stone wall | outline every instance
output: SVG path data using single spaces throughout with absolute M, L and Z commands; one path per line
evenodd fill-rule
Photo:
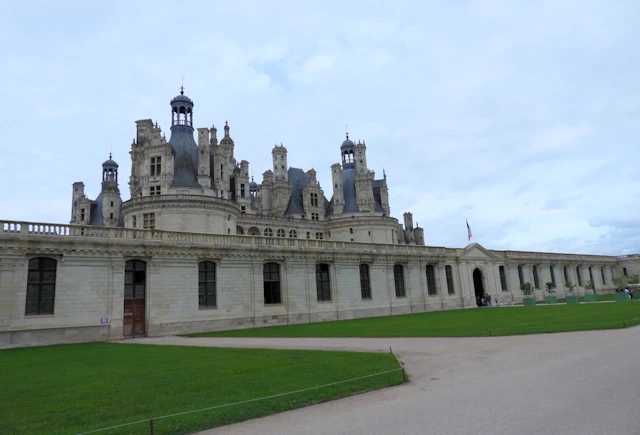
M 123 321 L 125 262 L 131 258 L 146 262 L 146 335 L 155 336 L 236 328 L 357 318 L 361 317 L 420 312 L 475 306 L 473 270 L 480 269 L 485 291 L 497 297 L 501 305 L 520 302 L 522 298 L 517 267 L 522 264 L 526 282 L 531 280 L 531 266 L 539 267 L 541 284 L 547 279 L 544 270 L 554 263 L 559 284 L 562 264 L 574 271 L 578 264 L 585 269 L 590 265 L 610 271 L 619 266 L 617 257 L 487 250 L 474 243 L 461 250 L 437 247 L 227 235 L 220 235 L 0 221 L 0 339 L 0 345 L 50 343 L 115 339 L 123 338 Z M 55 307 L 53 315 L 24 315 L 29 260 L 36 257 L 56 259 Z M 198 303 L 199 261 L 210 261 L 216 264 L 217 307 L 201 308 Z M 271 305 L 264 304 L 263 266 L 267 261 L 279 264 L 282 303 Z M 329 264 L 331 301 L 319 302 L 317 297 L 316 266 L 319 262 Z M 362 299 L 359 264 L 369 264 L 371 298 Z M 402 265 L 405 297 L 397 297 L 393 265 Z M 430 295 L 427 289 L 426 265 L 435 267 L 436 295 Z M 508 279 L 507 290 L 502 292 L 498 267 L 505 266 Z M 446 275 L 446 266 L 452 267 L 453 293 L 449 293 Z M 596 279 L 599 293 L 610 290 Z

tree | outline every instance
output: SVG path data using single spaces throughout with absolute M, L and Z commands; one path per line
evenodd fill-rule
M 613 279 L 613 282 L 616 287 L 616 290 L 621 290 L 623 289 L 625 285 L 625 281 L 623 278 L 619 277 Z
M 596 293 L 594 281 L 590 280 L 585 283 L 585 287 L 584 288 L 588 290 L 593 290 L 595 294 Z
M 525 296 L 530 296 L 533 291 L 533 287 L 532 289 L 531 283 L 527 282 L 525 283 L 523 283 L 520 288 Z
M 554 293 L 555 293 L 555 290 L 554 290 L 556 286 L 555 285 L 553 282 L 549 282 L 545 283 L 545 288 L 546 290 L 549 294 Z
M 628 284 L 633 284 L 640 283 L 640 275 L 637 274 L 633 274 L 628 276 Z
M 564 286 L 566 287 L 567 291 L 573 294 L 573 293 L 575 286 L 570 280 L 566 280 Z

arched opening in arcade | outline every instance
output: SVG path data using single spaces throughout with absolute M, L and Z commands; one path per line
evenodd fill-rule
M 473 277 L 474 289 L 476 298 L 476 302 L 478 306 L 482 306 L 482 300 L 485 296 L 484 281 L 482 272 L 479 268 L 475 268 L 473 272 Z

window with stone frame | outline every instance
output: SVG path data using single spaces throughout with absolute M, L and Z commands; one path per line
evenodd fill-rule
M 330 280 L 329 265 L 324 263 L 316 264 L 316 274 L 317 296 L 317 302 L 326 302 L 331 301 L 331 293 Z
M 434 265 L 427 265 L 426 268 L 426 279 L 427 285 L 428 295 L 433 296 L 437 295 L 436 278 Z
M 265 263 L 263 266 L 264 297 L 264 304 L 282 304 L 281 295 L 280 272 L 280 265 L 277 263 L 270 262 L 272 263 Z
M 361 294 L 361 299 L 372 299 L 371 292 L 369 265 L 367 264 L 360 264 L 359 269 L 360 274 Z
M 406 297 L 405 285 L 404 278 L 404 270 L 403 265 L 397 264 L 394 267 L 394 280 L 396 297 L 401 298 Z
M 535 266 L 532 266 L 532 271 L 534 283 L 534 288 L 539 289 L 540 287 L 539 283 L 538 270 L 537 266 L 533 265 Z
M 144 214 L 143 215 L 143 229 L 155 229 L 155 213 L 146 213 Z
M 28 268 L 27 286 L 25 308 L 25 315 L 54 315 L 54 309 L 57 261 L 51 258 L 41 257 L 29 259 Z
M 311 219 L 314 221 L 318 221 L 319 219 L 319 214 L 317 213 L 311 213 Z
M 150 170 L 150 176 L 157 176 L 161 175 L 161 166 L 162 168 L 161 161 L 162 160 L 161 156 L 157 156 L 155 157 L 151 157 Z
M 552 284 L 553 282 L 554 287 L 557 287 L 554 268 L 552 265 L 549 268 L 550 275 L 551 279 Z
M 445 267 L 445 271 L 447 283 L 448 290 L 448 294 L 455 294 L 454 280 L 453 279 L 452 266 L 448 265 L 446 266 Z
M 508 290 L 506 275 L 505 266 L 501 265 L 500 267 L 499 265 L 499 273 L 501 285 L 501 289 L 503 292 L 507 292 Z
M 306 232 L 306 238 L 309 239 L 311 238 L 311 234 L 310 232 Z
M 217 307 L 216 275 L 216 263 L 209 261 L 199 262 L 199 308 L 213 308 Z
M 242 184 L 241 182 L 240 187 L 240 196 L 241 198 L 245 198 L 245 184 Z
M 246 214 L 246 206 L 241 206 L 241 214 Z
M 582 275 L 580 266 L 577 266 L 576 269 L 576 273 L 578 282 L 578 286 L 582 287 Z
M 155 186 L 150 186 L 150 196 L 159 195 L 161 194 L 161 186 L 159 185 Z
M 297 231 L 295 230 L 290 230 L 289 233 L 289 238 L 297 238 Z
M 264 236 L 267 237 L 271 237 L 273 236 L 273 232 L 271 228 L 266 228 L 264 231 Z
M 278 229 L 277 232 L 277 237 L 282 238 L 286 237 L 285 236 L 285 230 L 283 229 Z
M 318 207 L 318 194 L 316 193 L 310 193 L 310 198 L 311 206 L 314 207 Z
M 623 274 L 625 277 L 628 276 L 627 268 L 625 267 L 623 267 Z
M 317 239 L 322 240 L 323 238 L 323 233 L 321 232 L 316 232 L 315 237 Z
M 132 228 L 136 228 L 137 226 L 137 218 L 134 214 L 134 216 L 132 216 Z
M 83 221 L 85 220 L 85 210 L 83 207 L 81 210 L 81 216 L 80 220 Z
M 524 284 L 523 268 L 522 265 L 518 265 L 518 274 L 520 286 L 521 288 Z
M 604 267 L 601 267 L 600 269 L 601 273 L 601 277 L 603 285 L 605 285 L 607 284 L 606 280 Z

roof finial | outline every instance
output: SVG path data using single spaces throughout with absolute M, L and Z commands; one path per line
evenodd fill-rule
M 347 140 L 349 138 L 348 129 L 348 124 L 345 125 L 346 132 L 346 136 Z
M 109 159 L 112 159 L 112 145 L 110 145 Z
M 184 95 L 184 80 L 185 76 L 183 74 L 182 77 L 182 81 L 181 85 L 180 90 L 181 95 Z

